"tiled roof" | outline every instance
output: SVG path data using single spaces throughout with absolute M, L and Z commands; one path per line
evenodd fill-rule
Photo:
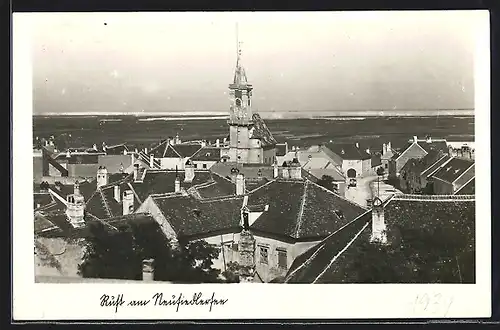
M 373 167 L 380 166 L 382 163 L 382 159 L 381 154 L 377 154 L 372 154 L 371 157 L 371 166 Z
M 342 158 L 348 160 L 360 160 L 371 159 L 371 156 L 365 151 L 357 148 L 355 144 L 339 144 L 329 143 L 324 146 L 329 149 L 336 154 Z
M 204 147 L 200 149 L 191 157 L 191 160 L 196 161 L 219 161 L 221 158 L 221 148 L 213 147 Z
M 60 232 L 61 230 L 60 228 L 55 225 L 41 213 L 39 212 L 35 212 L 34 219 L 34 229 L 35 233 L 40 233 L 50 231 L 56 231 Z
M 420 230 L 424 231 L 441 227 L 445 224 L 454 228 L 462 235 L 460 244 L 464 246 L 474 245 L 475 211 L 475 200 L 471 198 L 458 198 L 458 196 L 416 196 L 398 195 L 385 203 L 384 213 L 389 235 L 388 239 L 393 240 L 391 233 L 399 232 L 399 234 L 414 230 Z M 365 255 L 359 253 L 357 247 L 369 240 L 371 231 L 371 211 L 359 218 L 359 222 L 352 231 L 346 227 L 338 233 L 330 236 L 297 258 L 288 273 L 285 282 L 296 283 L 343 283 L 356 282 L 356 277 L 346 271 L 345 265 L 351 264 L 355 261 L 359 264 L 373 262 L 373 260 L 364 260 Z M 394 248 L 394 254 L 402 253 L 402 249 Z M 410 251 L 413 255 L 418 255 L 419 249 Z M 418 283 L 418 279 L 414 277 L 411 281 Z M 347 236 L 341 236 L 345 229 Z M 434 251 L 439 259 L 439 251 Z M 426 248 L 424 243 L 421 248 Z M 352 226 L 357 223 L 353 221 Z
M 428 167 L 421 172 L 421 175 L 427 177 L 430 175 L 434 174 L 439 168 L 441 166 L 451 159 L 452 158 L 447 155 L 445 155 L 440 158 L 433 164 Z
M 263 147 L 272 146 L 276 145 L 277 143 L 272 134 L 263 120 L 260 116 L 260 115 L 255 113 L 252 115 L 252 119 L 254 124 L 253 128 L 253 132 L 251 138 L 258 139 L 260 139 Z
M 448 151 L 448 146 L 446 142 L 447 141 L 433 141 L 429 143 L 425 142 L 421 142 L 419 141 L 418 143 L 422 148 L 428 152 L 431 150 L 434 150 L 443 152 L 447 153 Z
M 276 156 L 281 157 L 279 156 L 284 156 L 286 154 L 286 150 L 287 148 L 285 144 L 277 144 L 276 147 Z
M 309 173 L 315 177 L 315 178 L 320 179 L 325 175 L 327 175 L 332 177 L 334 181 L 338 182 L 342 182 L 346 181 L 344 176 L 338 169 L 334 168 L 329 168 L 327 169 L 312 169 L 308 171 Z
M 422 158 L 420 159 L 409 159 L 407 163 L 403 166 L 402 170 L 405 169 L 409 169 L 411 168 L 414 172 L 419 174 L 423 171 L 428 168 L 432 165 L 442 157 L 442 153 L 440 151 L 434 150 L 429 150 L 429 153 Z
M 49 204 L 54 202 L 51 194 L 47 192 L 42 192 L 40 193 L 35 193 L 33 194 L 34 200 L 34 206 L 35 210 L 37 208 L 37 204 L 39 204 L 39 207 L 41 207 L 49 205 Z
M 128 151 L 128 149 L 126 145 L 124 144 L 118 144 L 120 145 L 106 146 L 106 154 L 111 155 L 119 155 L 124 153 L 124 151 Z
M 178 144 L 173 146 L 177 153 L 179 154 L 183 157 L 191 157 L 203 146 L 200 144 Z
M 195 236 L 205 236 L 218 231 L 239 228 L 240 220 L 240 212 L 243 201 L 243 196 L 235 196 L 227 198 L 204 201 L 198 200 L 191 196 L 177 195 L 171 195 L 169 196 L 152 196 L 153 200 L 178 236 L 184 237 Z
M 213 181 L 210 171 L 195 171 L 195 177 L 191 183 L 184 182 L 185 172 L 172 170 L 147 170 L 142 182 L 134 182 L 132 175 L 127 176 L 125 179 L 108 184 L 99 188 L 86 203 L 86 210 L 93 215 L 100 219 L 104 219 L 121 215 L 123 212 L 122 200 L 119 202 L 114 199 L 114 186 L 120 186 L 120 194 L 127 190 L 132 190 L 134 194 L 134 203 L 137 208 L 150 194 L 161 194 L 175 192 L 175 178 L 178 176 L 181 182 L 181 187 L 187 189 L 193 186 Z
M 432 177 L 451 183 L 461 176 L 466 170 L 474 164 L 474 162 L 470 160 L 463 159 L 457 158 L 452 158 L 449 162 L 444 165 L 444 167 L 437 171 Z
M 325 237 L 365 211 L 362 207 L 350 202 L 314 183 L 307 181 L 296 181 L 276 180 L 250 193 L 248 205 L 263 204 L 269 205 L 269 210 L 263 214 L 252 224 L 251 228 L 260 231 L 298 239 Z
M 475 178 L 472 179 L 458 190 L 455 193 L 455 195 L 474 195 L 475 193 Z
M 236 185 L 228 179 L 220 176 L 213 172 L 212 179 L 213 181 L 207 184 L 200 185 L 196 189 L 201 198 L 214 198 L 218 197 L 234 195 L 236 191 Z
M 213 165 L 210 169 L 211 172 L 216 173 L 223 177 L 230 177 L 232 168 L 237 168 L 241 174 L 245 175 L 245 178 L 254 179 L 262 178 L 273 179 L 274 168 L 270 165 L 260 164 L 244 164 L 232 162 L 221 162 Z

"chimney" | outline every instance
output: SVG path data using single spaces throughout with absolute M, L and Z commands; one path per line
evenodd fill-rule
M 179 135 L 177 132 L 175 139 L 175 141 L 176 139 L 175 144 L 180 144 L 181 142 L 180 137 L 179 139 Z
M 391 151 L 392 150 L 391 143 L 392 142 L 388 142 L 387 145 L 386 149 L 387 147 L 387 151 Z
M 97 171 L 97 186 L 98 188 L 102 186 L 107 185 L 109 181 L 108 171 L 107 171 L 106 167 L 100 165 Z
M 94 143 L 93 146 L 93 150 L 98 151 L 97 145 Z
M 114 199 L 119 203 L 121 200 L 120 187 L 119 185 L 115 185 L 114 188 Z
M 227 138 L 223 138 L 223 145 L 226 145 L 227 143 Z
M 69 149 L 68 149 L 66 153 L 66 157 L 69 158 L 71 157 L 71 153 Z
M 432 143 L 432 140 L 431 136 L 429 136 L 426 138 L 426 142 L 428 143 Z
M 150 156 L 149 163 L 149 165 L 152 169 L 154 166 L 154 156 L 152 153 Z
M 75 228 L 80 228 L 85 226 L 84 216 L 84 212 L 85 204 L 84 197 L 80 195 L 79 186 L 78 180 L 74 185 L 74 193 L 67 196 L 66 214 L 69 220 L 71 225 Z
M 188 160 L 185 165 L 185 175 L 184 182 L 190 183 L 191 182 L 192 182 L 195 176 L 194 166 L 191 160 Z
M 297 158 L 294 158 L 289 169 L 289 174 L 290 178 L 295 179 L 301 179 L 301 167 L 299 162 Z
M 132 191 L 133 190 L 125 190 L 123 194 L 123 199 L 122 203 L 123 207 L 123 215 L 127 215 L 133 213 L 134 211 L 134 195 Z
M 135 162 L 135 153 L 131 153 L 131 164 L 133 165 Z
M 273 165 L 273 178 L 277 178 L 279 175 L 279 168 L 276 162 Z
M 288 149 L 288 144 L 285 140 L 285 154 L 287 154 L 289 150 L 288 151 L 289 147 Z
M 206 147 L 206 142 L 207 141 L 203 140 L 201 142 L 201 147 Z
M 367 154 L 371 154 L 369 147 L 368 149 L 367 147 L 366 152 Z
M 79 196 L 80 194 L 80 185 L 78 181 L 75 181 L 74 186 L 74 193 L 72 194 Z
M 219 148 L 220 146 L 220 140 L 218 139 L 216 139 L 216 147 Z
M 181 191 L 181 186 L 180 179 L 177 177 L 176 176 L 174 183 L 174 190 L 177 194 L 178 193 Z
M 128 153 L 126 149 L 124 149 L 123 152 L 124 155 L 127 155 Z
M 136 182 L 140 181 L 139 174 L 139 164 L 134 164 L 134 169 L 133 174 L 134 182 Z
M 245 182 L 244 175 L 240 173 L 239 172 L 236 176 L 236 195 L 244 195 L 245 193 Z
M 359 148 L 359 144 L 360 143 L 356 142 L 356 148 L 360 149 Z
M 148 153 L 148 149 L 146 146 L 144 149 L 144 153 L 147 154 Z
M 154 259 L 146 259 L 142 261 L 144 262 L 143 263 L 142 280 L 145 281 L 154 281 Z
M 418 141 L 418 137 L 417 136 L 413 136 L 413 142 L 417 143 L 416 142 Z
M 386 145 L 385 143 L 383 144 L 382 155 L 385 155 L 387 153 L 388 145 Z
M 370 240 L 372 242 L 378 242 L 384 244 L 388 243 L 387 242 L 386 226 L 385 222 L 383 204 L 379 197 L 374 197 L 372 204 L 372 232 Z

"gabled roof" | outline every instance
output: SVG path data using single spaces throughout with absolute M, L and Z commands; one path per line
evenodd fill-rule
M 445 140 L 438 140 L 437 141 L 427 142 L 421 142 L 419 141 L 418 143 L 422 148 L 428 152 L 430 152 L 430 150 L 440 151 L 446 153 L 448 152 L 448 146 Z
M 421 172 L 421 176 L 427 177 L 435 173 L 438 169 L 452 159 L 448 155 L 444 155 L 440 157 L 436 162 L 429 166 Z
M 262 147 L 275 146 L 277 143 L 272 134 L 263 120 L 259 114 L 255 113 L 252 115 L 253 125 L 251 138 L 261 140 Z
M 427 232 L 446 225 L 457 229 L 457 233 L 461 233 L 460 242 L 464 247 L 474 246 L 475 212 L 475 200 L 473 196 L 451 196 L 397 195 L 384 204 L 384 213 L 389 239 L 394 242 L 393 254 L 403 253 L 404 245 L 399 246 L 397 236 L 416 231 L 414 230 Z M 368 257 L 359 250 L 361 246 L 369 241 L 371 232 L 371 210 L 338 232 L 330 236 L 297 258 L 288 272 L 285 281 L 291 283 L 357 283 L 357 277 L 349 271 L 346 265 L 350 265 L 351 270 L 356 267 L 351 265 L 377 262 Z M 413 278 L 389 279 L 385 282 L 401 283 L 407 281 L 419 284 L 419 278 Z M 405 252 L 415 255 L 428 253 L 428 250 L 419 250 L 413 247 L 412 251 Z M 436 259 L 449 257 L 438 253 L 445 251 L 431 251 L 436 254 Z M 419 248 L 428 249 L 425 243 Z M 430 267 L 441 267 L 439 263 Z
M 119 145 L 106 146 L 106 151 L 105 151 L 107 155 L 117 155 L 124 154 L 125 151 L 128 151 L 128 149 L 126 145 L 124 144 L 117 144 Z
M 328 143 L 324 146 L 329 149 L 337 155 L 343 159 L 350 160 L 360 160 L 371 159 L 371 155 L 366 152 L 366 151 L 359 148 L 354 144 L 340 144 Z
M 221 148 L 213 147 L 204 147 L 200 149 L 190 158 L 190 159 L 194 161 L 219 161 L 221 158 Z
M 453 194 L 457 195 L 474 195 L 475 193 L 475 178 L 472 178 Z
M 133 176 L 130 175 L 119 181 L 113 182 L 99 188 L 95 192 L 89 199 L 86 204 L 86 210 L 99 219 L 105 219 L 118 216 L 123 213 L 123 205 L 122 200 L 118 201 L 114 199 L 114 186 L 120 186 L 120 195 L 126 190 L 132 190 L 134 197 L 134 203 L 136 207 L 143 203 L 146 198 L 152 194 L 161 194 L 175 192 L 175 178 L 178 177 L 181 183 L 181 187 L 188 189 L 193 186 L 205 183 L 211 182 L 212 178 L 211 173 L 207 171 L 195 171 L 195 177 L 191 183 L 184 182 L 185 172 L 172 170 L 146 170 L 142 182 L 134 182 Z
M 193 144 L 189 143 L 183 144 L 178 144 L 174 145 L 170 144 L 168 139 L 163 141 L 157 146 L 152 149 L 148 154 L 153 154 L 155 158 L 184 158 L 193 156 L 196 152 L 202 148 L 202 144 Z
M 452 158 L 449 162 L 444 165 L 441 169 L 434 173 L 432 177 L 449 183 L 453 183 L 456 180 L 467 170 L 474 165 L 473 161 L 466 159 L 456 158 Z
M 309 181 L 275 180 L 250 193 L 249 196 L 248 205 L 269 205 L 269 210 L 265 212 L 252 224 L 251 229 L 296 239 L 308 239 L 325 237 L 365 211 L 361 206 L 351 202 L 316 184 Z
M 407 163 L 403 166 L 402 170 L 406 169 L 406 170 L 410 169 L 415 173 L 419 175 L 424 170 L 428 168 L 438 161 L 443 155 L 441 151 L 433 150 L 429 150 L 428 154 L 423 157 L 424 158 L 416 159 L 409 159 Z

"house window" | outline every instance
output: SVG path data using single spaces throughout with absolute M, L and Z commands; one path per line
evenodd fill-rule
M 277 249 L 278 259 L 278 267 L 282 269 L 286 269 L 287 267 L 287 253 L 285 249 Z
M 205 162 L 203 165 L 204 170 L 205 169 L 207 168 L 207 164 Z
M 260 246 L 260 263 L 263 264 L 268 264 L 268 254 L 269 248 L 265 246 Z
M 198 165 L 200 164 L 195 164 L 195 168 L 198 168 Z
M 385 163 L 385 167 L 387 170 L 388 167 L 388 163 Z

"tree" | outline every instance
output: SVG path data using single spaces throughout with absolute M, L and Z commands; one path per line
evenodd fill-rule
M 89 225 L 89 234 L 86 240 L 86 248 L 82 262 L 79 266 L 79 274 L 84 277 L 101 278 L 132 279 L 137 280 L 142 278 L 142 260 L 154 258 L 155 280 L 191 283 L 219 282 L 220 271 L 214 268 L 212 260 L 218 256 L 219 252 L 218 248 L 203 241 L 197 241 L 191 242 L 180 240 L 175 249 L 172 243 L 164 235 L 156 222 L 130 222 L 117 225 L 118 231 L 114 231 L 98 222 Z
M 379 176 L 383 176 L 385 173 L 385 171 L 383 167 L 378 167 L 376 171 L 376 174 Z
M 318 184 L 331 191 L 335 191 L 336 189 L 336 188 L 333 182 L 334 181 L 332 176 L 327 175 L 323 175 L 320 180 L 317 181 L 317 185 Z

